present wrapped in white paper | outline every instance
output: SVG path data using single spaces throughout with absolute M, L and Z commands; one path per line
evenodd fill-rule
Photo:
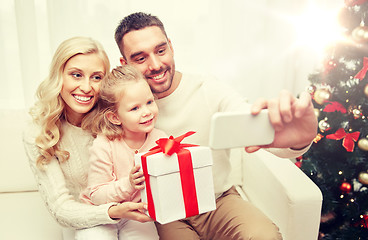
M 145 189 L 141 191 L 142 202 L 148 203 L 148 214 L 156 221 L 163 224 L 214 210 L 216 208 L 213 182 L 212 169 L 213 160 L 210 148 L 180 143 L 183 138 L 194 133 L 190 132 L 177 138 L 161 139 L 157 140 L 158 146 L 145 153 L 135 155 L 135 163 L 141 165 L 145 176 Z

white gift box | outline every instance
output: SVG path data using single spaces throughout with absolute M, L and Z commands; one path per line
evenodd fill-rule
M 212 168 L 213 163 L 211 150 L 208 147 L 197 146 L 193 147 L 185 147 L 184 150 L 187 153 L 178 152 L 169 156 L 161 152 L 150 155 L 145 153 L 135 155 L 135 163 L 141 165 L 144 171 L 144 164 L 141 160 L 145 157 L 146 167 L 149 180 L 146 175 L 145 189 L 141 191 L 141 196 L 142 202 L 148 203 L 148 214 L 159 223 L 163 224 L 195 215 L 207 212 L 216 209 L 214 189 L 213 183 Z M 178 155 L 181 161 L 191 161 L 192 168 L 190 169 L 181 167 L 185 170 L 180 171 Z M 149 200 L 151 194 L 154 207 L 154 214 L 151 213 L 152 205 Z M 194 178 L 194 183 L 189 179 Z M 147 188 L 147 183 L 150 186 Z

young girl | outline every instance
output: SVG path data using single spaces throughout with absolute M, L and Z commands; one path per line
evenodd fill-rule
M 134 154 L 147 151 L 154 146 L 157 139 L 167 137 L 165 133 L 153 127 L 159 112 L 153 95 L 148 84 L 140 72 L 129 66 L 119 66 L 106 76 L 101 86 L 99 107 L 99 113 L 95 119 L 92 131 L 98 135 L 90 149 L 90 169 L 88 177 L 88 188 L 81 197 L 86 201 L 96 205 L 114 202 L 118 203 L 127 201 L 140 202 L 140 195 L 139 190 L 143 188 L 144 177 L 138 166 L 134 166 Z M 82 235 L 89 239 L 103 239 L 95 235 L 101 232 L 105 239 L 116 239 L 117 235 L 121 239 L 135 239 L 140 240 L 159 239 L 153 222 L 142 223 L 128 220 L 121 220 L 118 224 L 101 226 L 90 229 L 78 231 L 77 236 Z
M 87 228 L 102 224 L 118 223 L 119 218 L 127 218 L 142 221 L 153 221 L 139 211 L 145 209 L 143 203 L 127 202 L 118 206 L 113 203 L 96 206 L 83 203 L 79 198 L 81 191 L 87 187 L 88 160 L 89 156 L 88 148 L 92 145 L 93 138 L 91 132 L 82 129 L 81 125 L 87 127 L 93 122 L 93 114 L 100 90 L 101 81 L 110 68 L 109 60 L 101 44 L 89 37 L 75 37 L 66 40 L 60 44 L 53 57 L 48 77 L 41 83 L 37 90 L 38 101 L 31 109 L 31 114 L 34 120 L 24 133 L 24 145 L 41 195 L 50 213 L 60 224 L 69 228 L 63 230 L 64 238 L 75 239 L 73 235 L 73 229 Z

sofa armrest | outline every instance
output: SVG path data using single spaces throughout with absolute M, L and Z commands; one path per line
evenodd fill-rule
M 247 198 L 267 215 L 279 227 L 284 239 L 285 240 L 312 240 L 318 238 L 322 201 L 322 194 L 319 188 L 293 163 L 288 159 L 283 159 L 263 150 L 250 154 L 242 150 L 243 166 L 243 184 L 242 188 Z
M 0 234 L 0 239 L 17 239 L 40 240 L 62 240 L 62 229 L 47 210 L 38 191 L 30 191 L 28 192 L 18 192 L 0 193 L 0 211 L 1 215 L 0 222 L 1 229 Z

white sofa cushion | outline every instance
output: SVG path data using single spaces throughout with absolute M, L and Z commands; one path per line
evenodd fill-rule
M 11 239 L 14 240 L 22 239 L 35 240 L 62 240 L 62 232 L 61 228 L 46 209 L 42 200 L 38 192 L 20 192 L 18 193 L 0 193 L 0 214 L 1 212 L 0 223 L 1 228 L 0 235 L 0 239 L 5 240 Z
M 38 190 L 32 173 L 28 163 L 28 159 L 25 153 L 22 140 L 22 134 L 28 120 L 30 122 L 30 117 L 24 109 L 18 110 L 0 109 L 0 131 L 1 135 L 0 142 L 1 150 L 0 173 L 0 192 L 6 192 L 29 191 Z

